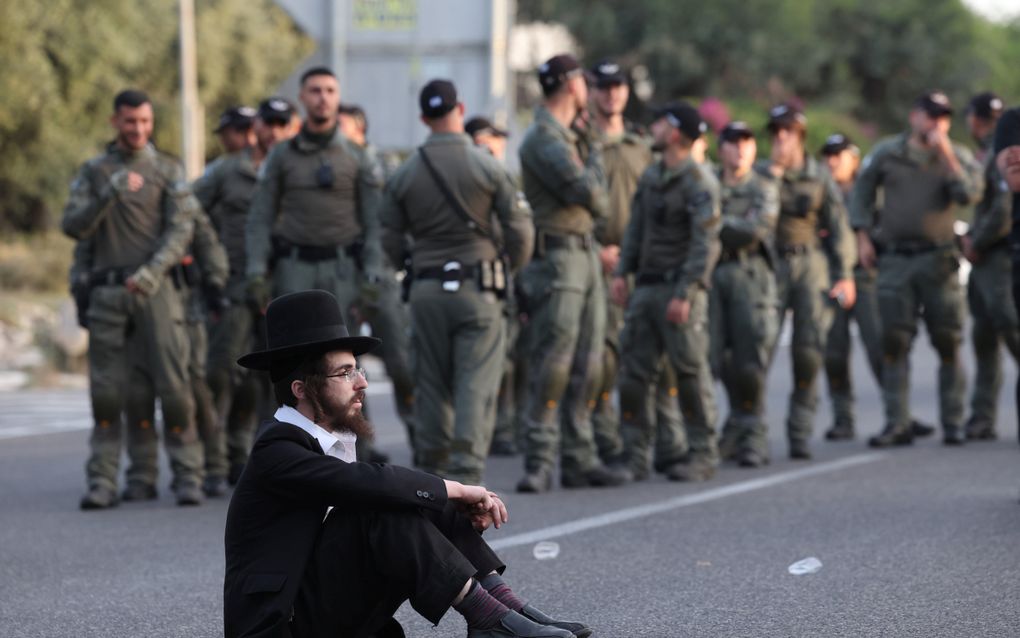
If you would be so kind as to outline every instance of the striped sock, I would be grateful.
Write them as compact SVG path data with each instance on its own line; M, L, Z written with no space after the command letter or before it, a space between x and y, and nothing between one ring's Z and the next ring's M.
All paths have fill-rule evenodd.
M477 581L473 581L470 589L461 602L454 605L454 609L464 617L469 628L482 629L489 629L495 627L499 622L510 610L502 603L487 592Z
M526 604L510 587L498 574L492 573L483 578L479 583L490 595L502 603L511 610L519 612Z

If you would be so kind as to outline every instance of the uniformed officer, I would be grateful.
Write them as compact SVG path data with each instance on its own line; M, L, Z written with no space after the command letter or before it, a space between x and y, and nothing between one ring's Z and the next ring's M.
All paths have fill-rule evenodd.
M619 365L619 336L623 327L624 309L609 298L609 284L619 260L620 246L630 215L631 201L642 173L652 162L651 142L631 123L626 121L623 114L629 99L629 88L625 71L616 61L604 60L594 65L588 73L593 86L591 105L594 127L601 138L604 168L608 187L609 205L607 217L596 226L596 238L600 245L599 257L602 268L604 290L607 297L606 341L596 407L593 416L594 433L600 456L605 463L614 463L620 460L623 450L618 411L610 396L616 387ZM649 400L655 403L655 418L657 437L666 438L683 432L676 400L677 393L675 376L664 354L660 362L660 370L649 389ZM655 450L664 451L675 447L669 442L663 442ZM657 459L655 465L663 469L672 459ZM644 478L645 474L637 474L635 478Z
M711 360L713 369L726 388L731 410L719 445L724 458L733 457L742 467L757 467L770 462L765 415L765 385L771 349L777 329L774 233L779 213L778 183L771 175L754 169L757 148L754 133L744 121L734 121L725 126L719 135L721 223L720 233L721 251L720 260L713 273L709 312L711 329Z
M247 459L256 421L256 410L260 397L269 396L268 380L249 373L236 364L236 360L251 349L262 316L246 303L246 264L245 227L259 169L272 146L290 137L289 124L295 109L286 99L272 97L259 104L252 125L256 143L233 153L224 155L208 165L205 172L194 184L194 192L226 249L229 263L229 277L224 291L230 305L209 319L208 383L212 393L223 442L217 446L206 443L206 465L227 466L226 476L228 483L235 484Z
M656 150L662 152L662 159L645 170L639 182L611 288L614 301L627 308L621 342L621 364L619 390L622 416L621 425L628 465L637 473L648 473L652 428L647 415L648 388L655 375L662 353L666 353L676 375L679 403L683 415L688 448L686 454L673 437L675 449L657 452L658 458L672 460L663 470L670 480L703 481L713 477L718 461L715 431L716 411L712 377L708 361L708 292L711 272L719 255L718 240L720 218L719 183L710 170L690 157L691 144L708 129L695 108L683 102L671 104L659 110L651 128ZM628 276L634 275L635 291L628 296Z
M254 119L256 115L256 110L249 106L233 106L225 110L221 115L216 128L214 130L226 154L231 154L249 147L255 143L255 134L253 128Z
M495 424L496 399L505 353L505 331L502 298L506 296L509 272L525 264L533 247L533 229L526 209L515 206L516 190L502 166L489 155L478 150L464 132L464 108L451 81L437 79L426 84L419 97L422 120L432 131L425 144L400 167L387 184L380 214L386 253L394 262L403 259L406 233L412 237L411 259L413 281L410 294L413 363L415 386L416 457L421 469L450 479L480 484Z
M964 298L958 276L959 256L955 243L954 223L959 207L977 203L983 191L981 168L969 151L949 140L952 108L946 94L934 90L919 97L909 115L910 131L880 142L864 160L851 200L851 220L857 234L861 265L867 268L876 264L876 252L870 234L876 226L874 211L880 188L884 202L881 215L882 253L878 259L878 296L883 335L883 396L886 420L884 431L868 441L874 447L909 444L914 440L909 417L909 353L917 328L917 317L923 315L931 341L939 356L939 394L944 443L955 446L964 442L963 415L965 379L958 351L964 319Z
M362 295L378 295L379 285L385 275L376 209L381 197L382 176L379 165L367 154L344 136L338 127L339 82L331 70L317 66L302 74L299 96L308 118L296 137L273 147L261 169L246 226L248 296L257 305L264 306L269 297L307 289L323 289L332 293L349 313L353 305ZM272 286L267 283L270 269L272 273Z
M357 306L359 318L369 323L373 335L381 339L382 343L376 351L383 360L386 372L392 383L396 410L405 426L409 441L413 450L413 400L414 386L408 358L410 336L408 311L401 299L401 287L397 277L397 267L403 268L403 261L393 264L384 259L383 266L384 270L377 286L363 287ZM360 106L352 104L340 104L340 131L376 163L381 174L386 173L382 159L367 139L368 122L365 112ZM359 456L377 462L387 462L387 456L370 448L370 442L365 439L359 439Z
M550 488L558 447L561 459L561 484L566 487L619 485L629 479L628 473L607 468L598 457L590 416L595 402L605 336L605 299L593 232L597 222L607 214L607 197L600 145L585 132L584 158L581 154L579 134L571 128L587 102L587 88L582 69L573 55L556 55L538 68L544 99L520 147L523 189L534 213L536 231L534 263L524 282L532 335L525 463L526 474L518 484L518 492L541 492Z
M794 387L791 393L787 421L789 452L791 459L809 459L811 455L809 445L817 402L816 376L823 363L825 341L832 319L831 297L845 307L852 307L855 300L855 286L851 275L855 251L842 197L828 172L805 149L807 119L794 105L783 104L770 109L768 124L772 145L770 161L762 165L780 180L780 215L776 232L778 306L780 330L788 309L793 311L793 332L791 348ZM821 233L826 235L824 249L818 245Z
M89 358L91 399L95 424L91 440L91 453L86 468L88 490L81 502L82 509L99 509L117 505L117 479L121 444L121 419L129 373L141 375L160 399L165 427L165 444L174 475L173 484L179 505L201 504L202 460L195 429L194 408L188 378L189 347L184 326L184 309L177 291L167 278L167 272L181 259L192 236L195 205L179 162L157 151L149 142L153 125L153 110L149 98L141 91L127 90L115 96L112 122L118 136L105 153L83 164L71 187L71 195L63 213L62 230L75 239L92 239L88 324L90 331Z
M1002 184L1013 194L1012 211L1012 225L1010 237L1010 250L1012 261L1012 294L1014 306L1020 313L1020 109L1012 108L1003 113L999 120L995 130L993 149L997 170L1002 177ZM1020 415L1020 378L1016 386L1016 414Z
M464 125L465 131L471 138L474 144L485 149L499 162L504 163L509 132L495 125L487 117L477 116L468 120Z
M998 396L1003 380L999 345L1003 342L1015 361L1020 361L1020 333L1016 309L1013 304L1002 302L1011 294L1012 280L1009 238L1011 227L1012 195L1004 184L991 151L995 126L1004 108L1003 100L989 91L972 97L967 110L967 124L972 137L979 146L977 158L984 166L984 194L974 211L973 221L967 234L962 238L964 256L973 264L969 279L967 294L972 320L972 340L976 361L976 371L971 401L971 414L966 424L967 439L994 439Z

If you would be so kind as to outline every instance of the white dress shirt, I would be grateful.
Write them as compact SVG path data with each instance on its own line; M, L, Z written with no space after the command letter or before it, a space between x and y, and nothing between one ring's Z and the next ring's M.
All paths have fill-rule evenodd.
M323 451L327 455L348 463L356 461L356 446L357 436L350 432L335 433L328 431L310 420L292 407L283 405L273 414L276 420L294 425L300 428L317 440Z

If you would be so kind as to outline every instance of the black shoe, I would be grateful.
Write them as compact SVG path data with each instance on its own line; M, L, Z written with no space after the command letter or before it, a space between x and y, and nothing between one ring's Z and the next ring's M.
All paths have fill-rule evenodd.
M716 464L710 461L702 459L694 459L683 462L676 463L665 470L665 474L668 480L680 482L701 482L706 481L714 477L716 470Z
M831 428L825 434L825 439L832 441L844 441L854 439L855 433L853 422L845 419L837 419Z
M244 469L244 463L232 463L229 470L227 480L230 486L236 486Z
M910 422L910 426L912 433L915 438L922 438L930 436L935 433L935 427L915 419Z
M114 507L118 505L119 501L115 490L101 486L92 486L82 498L80 502L80 508L83 510L91 510L106 509Z
M552 485L552 474L550 470L546 469L541 469L527 472L523 478L517 483L516 490L519 493L542 493L550 490Z
M515 456L518 452L517 447L513 441L507 440L493 440L490 447L490 456L506 457L507 456Z
M210 476L205 478L203 483L202 490L207 497L216 498L226 495L229 489L227 480L222 477Z
M894 426L889 425L878 435L872 436L868 442L870 447L877 448L882 448L896 446L912 445L914 437L911 427L897 428Z
M813 457L807 440L798 439L789 441L789 457L793 460L809 460Z
M567 621L559 621L550 617L530 604L527 604L518 612L525 617L541 625L563 629L571 633L577 638L588 638L592 633L592 629L582 623Z
M629 470L621 467L611 467L603 465L599 465L583 473L575 473L561 472L561 485L565 488L604 487L612 487L619 486L632 481L633 477Z
M574 638L574 633L555 627L546 626L538 624L518 613L510 610L499 622L496 627L488 629L468 628L467 638L504 638L509 637L532 638Z
M967 440L993 440L997 439L997 434L995 430L993 422L987 419L975 417L971 417L968 421L965 427Z
M177 506L196 506L201 505L204 501L202 490L196 485L183 485L175 488Z
M158 499L158 494L157 489L154 485L142 483L131 483L122 491L121 498L124 502L135 501L146 501Z
M769 464L769 459L767 455L760 454L753 450L742 450L737 456L737 462L740 467L749 468L757 468Z
M953 424L948 424L943 426L943 444L947 446L962 446L966 441L966 437L962 426Z

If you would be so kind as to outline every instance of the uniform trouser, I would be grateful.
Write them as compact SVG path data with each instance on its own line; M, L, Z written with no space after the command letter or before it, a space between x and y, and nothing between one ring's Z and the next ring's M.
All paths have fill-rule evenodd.
M413 419L414 385L408 356L410 339L408 309L400 298L400 286L391 272L379 285L377 298L373 300L362 297L359 302L363 318L369 323L373 335L383 341L374 353L382 358L386 372L392 383L396 410L405 427L410 445L414 450L414 423Z
M656 376L661 355L665 353L676 375L679 402L686 434L679 431L668 441L658 441L667 448L656 451L657 464L661 467L684 460L705 460L714 464L718 459L715 437L716 410L713 381L708 360L708 295L704 290L692 287L688 298L691 304L689 320L681 326L666 320L666 310L675 289L671 283L637 286L630 297L621 338L621 367L619 379L619 390L622 416L621 427L628 463L636 473L647 472L653 430L648 413L648 388ZM687 443L686 455L683 444L684 437Z
M257 318L245 301L245 281L235 279L228 283L226 292L232 304L218 316L209 319L209 350L207 362L208 383L212 394L220 432L225 441L220 449L228 467L240 467L247 461L256 423L256 407L260 396L269 395L268 375L249 371L237 365L236 360L243 354L265 348L265 340L258 344L255 336ZM206 468L210 474L209 446L206 447Z
M514 312L505 318L506 353L497 401L496 427L493 437L493 443L500 442L516 447L523 447L522 435L525 429L518 423L524 411L520 405L526 396L528 340L528 325Z
M620 334L624 326L624 309L608 299L611 276L603 274L603 289L607 299L606 328L606 343L595 408L592 417L595 440L600 458L606 463L616 461L623 453L624 448L618 411L611 399L612 391L617 387L620 362ZM663 445L655 448L669 446L664 442L677 432L682 432L682 424L676 398L678 393L675 375L664 354L659 365L660 373L655 376L648 388L648 401L652 403L649 413L654 412L657 439L663 440Z
M1016 362L1020 360L1020 332L1015 304L1003 302L1012 294L1012 265L1008 251L1002 247L983 254L971 271L967 292L972 321L972 342L976 359L977 368L971 400L971 414L973 418L994 424L997 416L997 401L1003 380L999 343L1004 343Z
M412 369L416 380L414 402L416 455L423 470L455 480L477 484L481 482L495 424L496 402L505 349L503 305L492 292L480 292L475 282L463 282L457 292L444 291L438 279L423 279L413 283L410 297Z
M942 249L909 256L886 252L879 261L878 295L883 331L883 349L882 384L887 426L899 429L908 427L910 422L909 395L909 355L913 339L917 331L917 317L923 315L930 340L940 359L938 378L941 423L945 426L958 426L962 424L965 387L965 379L959 353L964 317L964 296L957 272L959 265L956 250Z
M89 353L90 391L95 426L90 440L91 453L85 468L89 486L116 489L121 447L121 413L133 410L133 406L152 405L156 396L160 399L165 430L164 440L176 486L200 484L202 473L202 451L196 435L194 405L188 371L190 353L185 324L184 310L179 295L168 280L164 280L155 293L147 297L130 293L124 286L98 286L91 291L88 315L90 334ZM143 422L127 419L127 430L152 431L154 421ZM146 482L143 468L138 468L138 474L129 471L128 481Z
M853 425L855 421L854 404L855 400L852 381L851 364L851 344L850 321L855 321L866 352L868 362L877 384L881 385L882 348L881 329L876 284L878 271L857 266L854 270L856 290L856 303L850 310L834 304L834 319L826 340L825 367L835 423Z
M528 472L550 470L555 464L558 450L563 472L584 473L599 465L591 417L594 408L605 334L605 302L598 258L593 248L559 247L549 249L529 266L529 285L533 291L530 300L530 379L528 396L525 466Z
M789 441L806 441L811 437L817 401L816 377L822 364L825 341L832 319L832 308L828 299L829 274L827 262L821 250L810 248L805 252L786 256L778 259L776 272L779 325L776 334L776 345L788 309L793 311L793 329L791 351L793 374L793 389L790 396L786 426ZM774 357L775 345L771 348Z
M420 509L333 510L325 519L303 576L294 606L291 635L304 638L335 638L339 636L372 636L388 623L399 607L407 600L420 615L437 625L469 578L481 579L494 571L502 573L506 567L467 519L459 514L450 502L442 512Z
M721 262L714 271L709 307L712 365L725 386L729 399L730 413L726 427L734 430L726 435L732 437L736 450L751 450L767 458L769 454L765 416L765 388L770 352L778 327L775 274L761 255L749 255L741 259Z

